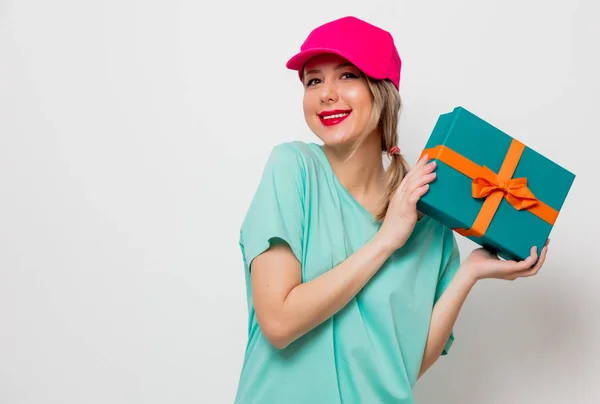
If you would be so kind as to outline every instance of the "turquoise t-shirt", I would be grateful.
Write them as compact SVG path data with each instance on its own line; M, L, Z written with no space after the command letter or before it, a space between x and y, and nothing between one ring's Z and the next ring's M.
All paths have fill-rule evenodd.
M338 265L375 235L380 226L337 179L321 146L313 143L291 142L278 145L272 151L256 193L251 203L240 232L240 244L244 262L249 316L247 345L235 403L244 404L342 404L413 403L412 388L416 382L424 351L433 307L457 270L460 259L453 231L427 216L419 220L407 243L393 254L370 281L343 309L310 332L283 349L274 348L262 333L253 308L250 275L250 265L254 258L269 248L271 242L286 241L301 264L302 282L310 281ZM452 334L444 350L445 355L453 342Z

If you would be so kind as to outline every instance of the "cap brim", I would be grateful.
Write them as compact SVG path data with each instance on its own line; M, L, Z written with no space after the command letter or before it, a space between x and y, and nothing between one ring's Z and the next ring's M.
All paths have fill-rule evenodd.
M368 76L377 79L381 78L369 71L365 71L365 66L358 65L352 57L336 49L324 48L313 48L313 49L302 51L290 58L286 64L287 69L298 71L300 78L302 75L302 69L308 60L316 56L327 54L334 54L342 57L346 59Z
M298 71L302 70L306 62L313 57L325 54L334 54L348 59L347 55L345 55L341 52L337 50L325 48L313 48L313 49L302 51L295 55L286 63L286 67L289 69Z

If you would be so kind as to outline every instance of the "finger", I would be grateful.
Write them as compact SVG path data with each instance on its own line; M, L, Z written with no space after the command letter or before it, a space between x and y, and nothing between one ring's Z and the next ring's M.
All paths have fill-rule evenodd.
M435 166L435 161L430 161L428 156L427 154L423 156L411 170L409 170L409 174L413 175L417 174L423 169L426 167L431 166Z
M420 167L416 167L412 170L407 173L394 193L396 195L400 195L404 194L407 200L414 190L435 179L435 175L430 177L422 178L432 173L436 165L434 161L426 166L427 169L424 172Z
M428 154L424 154L417 162L408 172L407 174L409 174L413 172L419 168L419 167L423 167L429 160L429 158Z
M535 266L530 269L522 271L523 272L518 273L518 277L528 277L536 275L542 267L545 261L548 249L547 244L546 246L542 248L542 251L539 259Z
M394 195L397 195L401 194L406 191L405 190L410 180L411 171L408 171L407 173L402 179L399 184L394 193Z
M422 196L427 192L429 188L429 184L426 184L414 190L411 194L408 200L412 205L415 205Z
M435 162L431 162L426 166L422 168L417 169L416 171L412 173L411 177L406 179L406 188L407 192L411 192L415 189L421 186L428 181L423 182L423 178L433 173L436 167ZM436 177L434 176L431 180Z
M537 247L535 246L531 248L530 252L530 256L525 259L525 260L521 261L521 263L525 269L530 269L536 262L538 258Z
M417 177L422 175L425 174L430 173L434 171L437 165L436 161L432 161L421 167L418 167L414 174L413 173L413 177Z
M503 270L508 276L521 272L525 270L531 269L536 261L537 257L537 251L536 247L532 247L531 251L530 256L523 260L518 262L514 261L504 261Z
M433 161L424 166L423 169L421 171L421 175L428 174L434 172L437 167L437 163L434 161Z
M426 184L428 184L433 181L436 177L436 173L431 173L425 175L414 181L414 185L411 185L415 188L413 190L417 188L419 188Z
M547 255L548 249L548 243L546 243L544 247L543 247L538 260L534 268L538 269L542 267L545 261Z
M400 183L392 195L397 196L403 193L405 188L406 188L406 183L404 180L400 182Z

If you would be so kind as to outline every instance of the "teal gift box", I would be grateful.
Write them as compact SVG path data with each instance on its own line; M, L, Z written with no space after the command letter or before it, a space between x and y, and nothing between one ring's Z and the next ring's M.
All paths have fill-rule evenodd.
M419 211L437 220L478 244L506 259L519 261L529 257L531 247L536 246L539 253L547 240L574 180L574 174L462 107L456 107L452 112L440 115L421 155L428 154L430 161L437 161L436 178L431 184L428 191L419 201L417 207Z

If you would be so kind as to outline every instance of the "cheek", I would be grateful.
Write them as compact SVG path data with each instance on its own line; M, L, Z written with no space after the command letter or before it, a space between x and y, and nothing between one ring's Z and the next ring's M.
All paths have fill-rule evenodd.
M344 95L347 102L352 108L357 117L360 121L360 124L366 124L366 121L370 119L371 111L372 107L372 103L370 94L367 88L356 87L356 88L348 89L348 92Z
M318 125L319 123L317 114L319 106L319 101L314 97L310 96L304 96L303 101L303 110L305 121L308 125L313 131L318 130Z
M305 117L309 117L317 113L318 103L318 101L314 99L316 97L309 95L305 94L303 98L303 108Z

